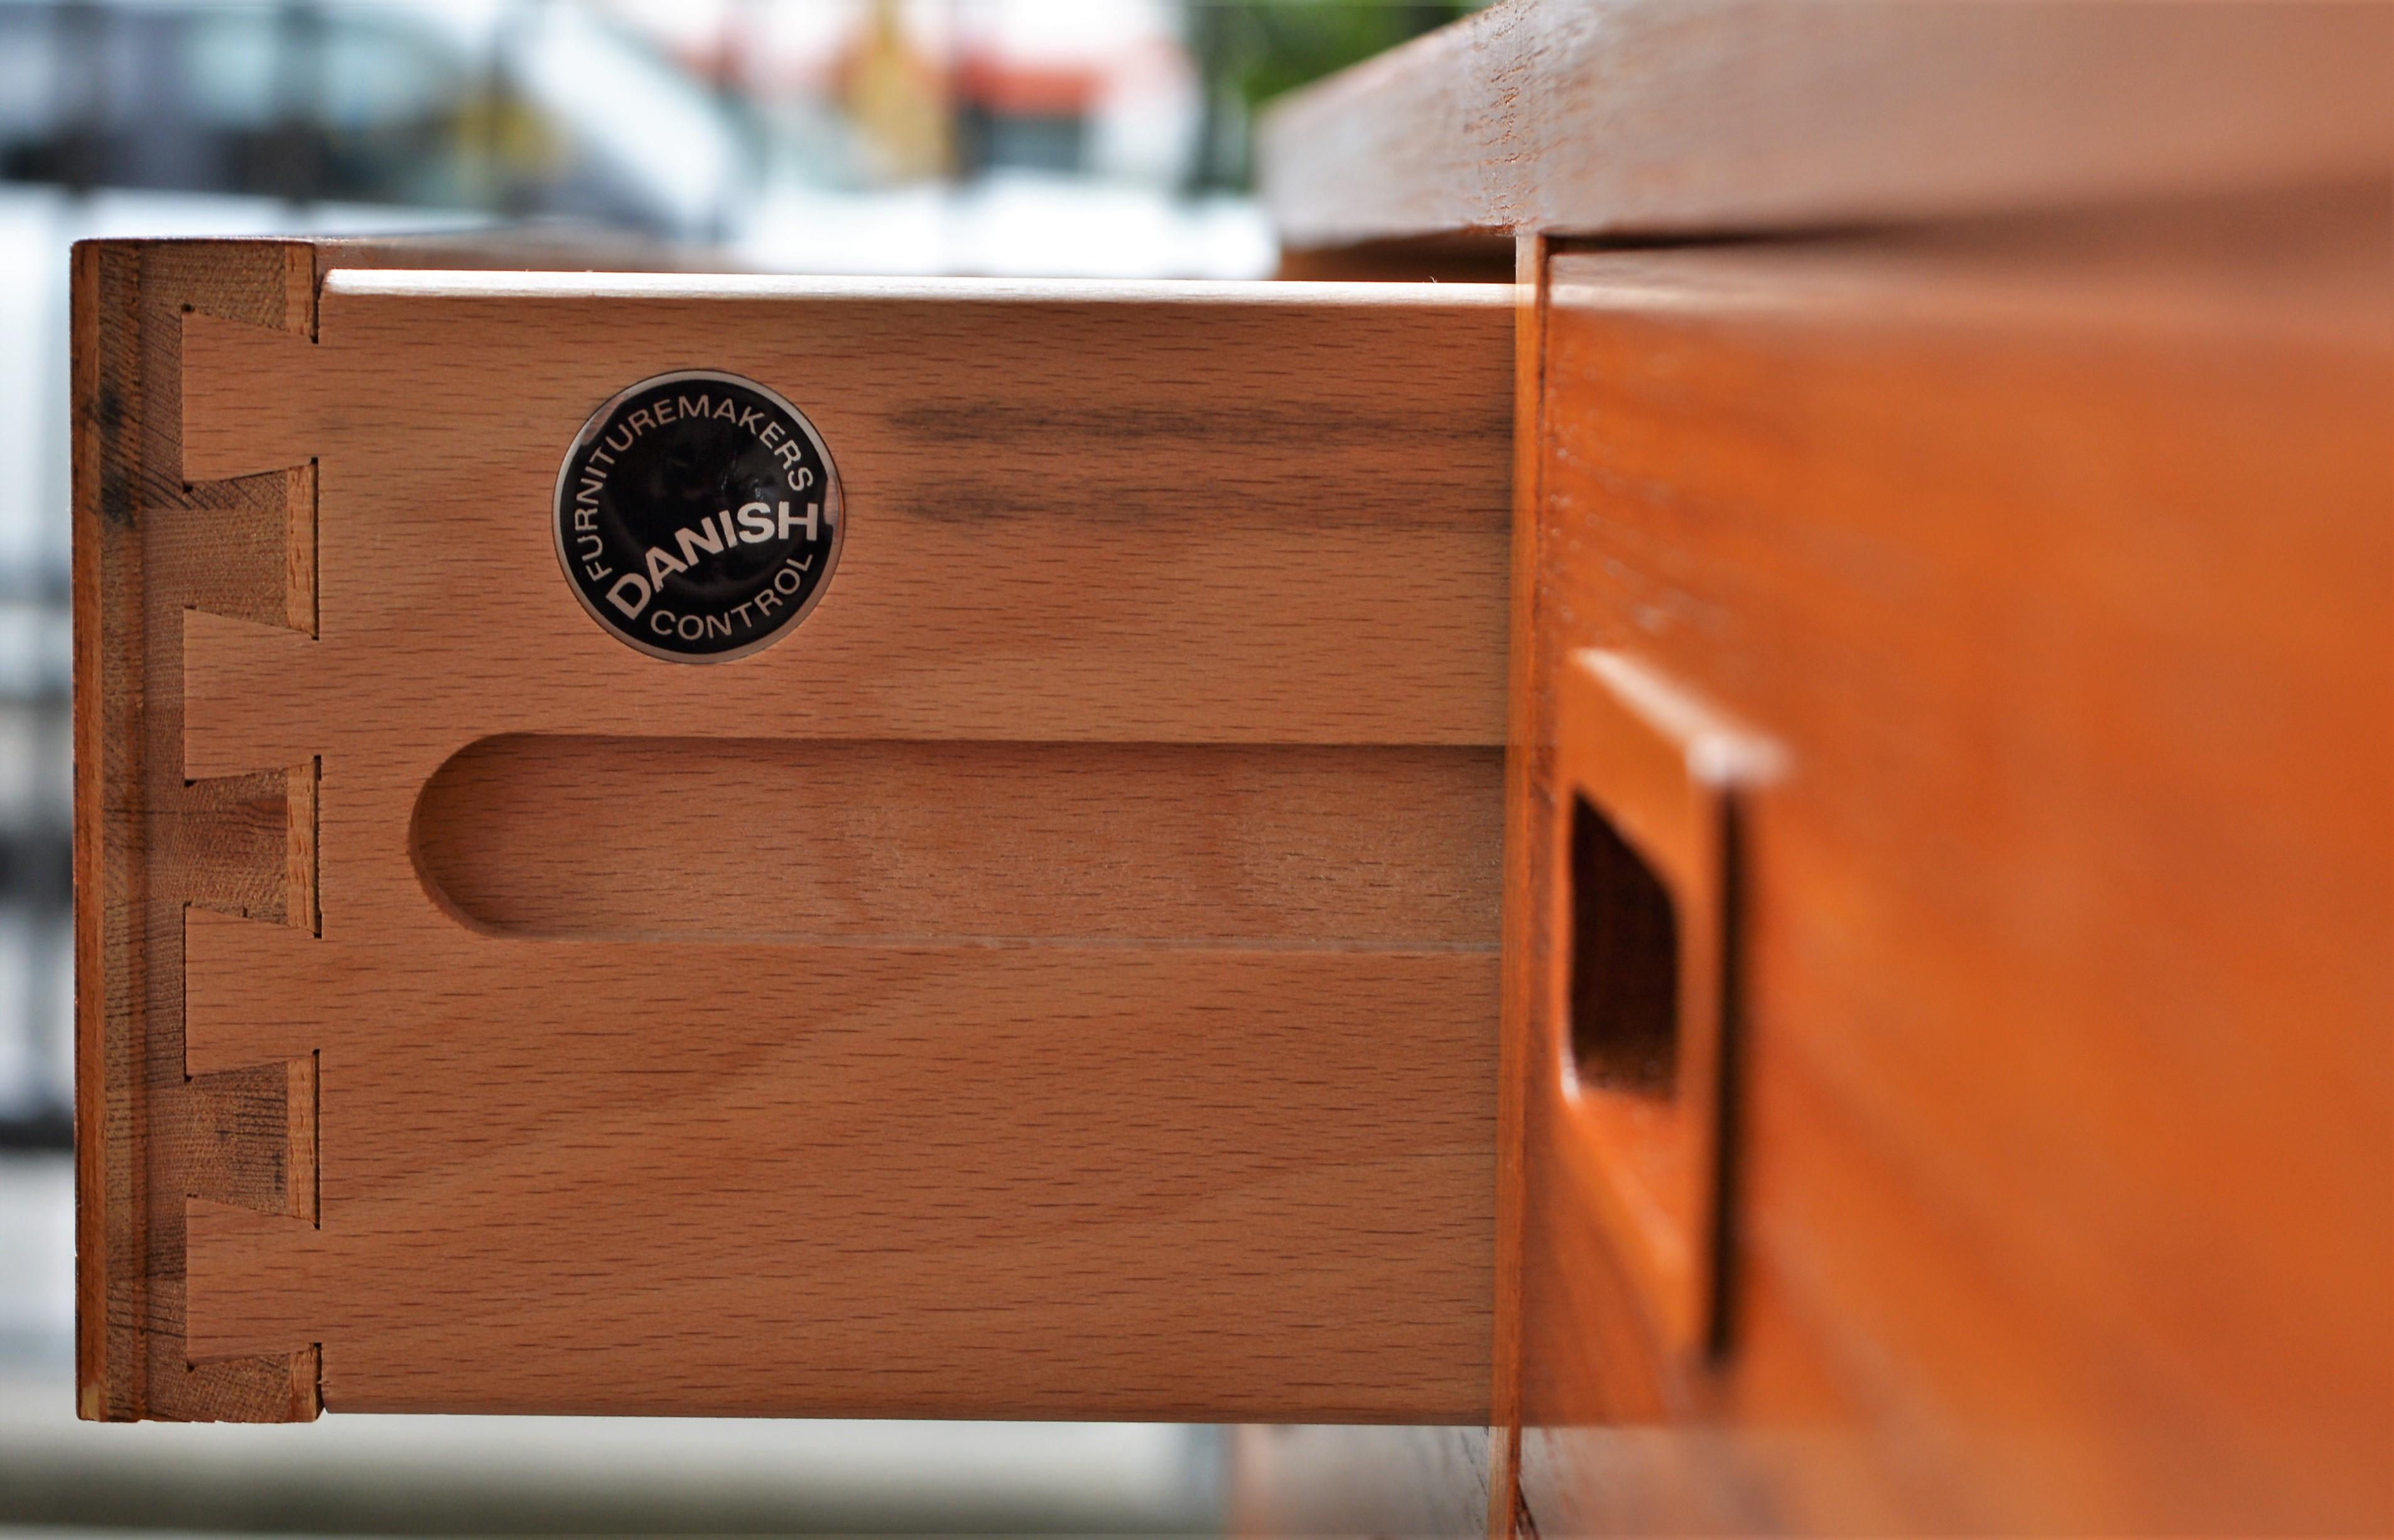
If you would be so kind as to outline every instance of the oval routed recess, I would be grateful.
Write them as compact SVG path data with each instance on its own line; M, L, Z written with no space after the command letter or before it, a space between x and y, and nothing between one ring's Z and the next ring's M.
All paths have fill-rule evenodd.
M448 760L420 792L412 834L416 863L429 888L473 924L517 934L912 941L1156 941L1207 944L1495 947L1501 888L1502 752L1492 748L741 740L510 735L480 740Z

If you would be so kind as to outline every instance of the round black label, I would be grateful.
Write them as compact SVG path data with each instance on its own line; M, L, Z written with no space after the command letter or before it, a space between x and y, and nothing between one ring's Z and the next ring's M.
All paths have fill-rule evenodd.
M838 555L845 522L838 477L827 449L809 420L782 396L752 381L715 371L687 371L642 379L600 406L576 436L559 476L555 514L556 544L567 578L584 606L604 627L641 652L679 662L732 659L764 647L796 625L823 595Z

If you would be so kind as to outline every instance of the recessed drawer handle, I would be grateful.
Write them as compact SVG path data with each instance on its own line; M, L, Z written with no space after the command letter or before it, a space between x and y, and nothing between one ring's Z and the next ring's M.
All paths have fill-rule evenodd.
M1673 1348L1697 1353L1713 1344L1719 1293L1728 1056L1737 1007L1739 823L1743 796L1781 774L1782 754L1645 665L1619 652L1586 649L1572 655L1559 676L1555 774L1553 957L1546 985L1565 1123L1601 1197L1600 1222L1658 1332Z

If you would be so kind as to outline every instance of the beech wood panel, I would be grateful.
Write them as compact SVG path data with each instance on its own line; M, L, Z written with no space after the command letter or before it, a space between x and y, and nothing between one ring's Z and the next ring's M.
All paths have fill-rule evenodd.
M214 1202L191 1214L191 1354L206 1362L317 1343L326 1405L382 1409L1471 1420L1486 1414L1512 296L1505 285L1061 285L333 271L309 338L195 314L185 323L182 438L193 474L312 465L315 635L194 605L181 615L183 767L198 775L309 766L315 930L192 914L183 930L186 1067L202 1074L293 1060L314 1068L320 1166L313 1218L272 1218ZM592 407L633 379L698 363L758 378L809 412L841 470L849 524L824 602L776 647L707 668L643 657L592 625L559 573L547 525L557 460Z
M1289 942L1485 949L1497 925L1502 808L1501 756L1494 748L671 740L513 736L470 744L428 781L414 814L414 850L428 883L471 920L515 934L680 934L749 937L905 936L926 940ZM697 838L677 809L787 809L787 816ZM622 818L630 808L656 808L663 817Z
M186 611L230 616L302 638L314 630L314 467L301 463L229 480L188 461L180 437L184 326L191 317L296 338L313 333L317 281L326 266L604 267L629 259L623 247L572 240L477 236L316 242L119 241L79 243L72 267L78 1271L78 1412L89 1418L306 1418L317 1410L313 1350L193 1367L182 1341L186 1195L299 1217L314 1214L313 1058L187 1078L182 1064L181 912L192 906L314 928L313 759L244 774L187 779L181 760L180 630Z
M325 283L318 344L198 323L186 433L226 473L314 450L331 499L360 511L320 546L325 639L277 665L243 650L190 688L217 693L189 729L193 763L242 765L356 716L338 704L362 697L447 717L442 754L488 732L638 730L645 735L1495 744L1502 741L1509 289L1506 285L1056 285L454 274L335 273ZM595 403L630 381L694 357L783 388L824 433L858 516L830 597L788 642L730 666L652 671L530 576L553 558L543 510L565 444ZM542 660L542 689L520 689L524 659ZM506 414L493 413L490 380L509 381Z
M1285 243L1304 248L1487 230L1551 234L1681 235L1952 218L2386 178L2393 152L2383 106L2394 94L2394 12L2382 6L2269 0L2176 6L2091 0L2036 5L1966 0L1509 0L1282 100L1259 125L1258 184Z
M240 1062L318 1045L325 1144L322 1229L227 1210L193 1215L191 1350L201 1358L292 1340L323 1342L326 1404L354 1410L608 1411L959 1416L1283 1416L1292 1404L1362 1421L1476 1408L1484 1391L1491 956L1106 949L543 943L414 933L323 945L198 915L189 942L193 1063Z
M2386 1053L2394 1017L2394 279L2383 189L2348 197L1735 250L1557 254L1550 264L1529 700L1532 744L1551 741L1555 670L1573 648L1607 646L1727 704L1789 749L1789 773L1750 805L1726 1336L1718 1358L1670 1353L1594 1220L1595 1154L1558 1087L1559 1023L1542 1009L1516 1020L1526 1194L1519 1315L1500 1321L1500 1365L1518 1330L1522 1490L1540 1533L2276 1530L2379 1533L2394 1521L2394 1080ZM1552 818L1550 766L1537 758L1538 818Z

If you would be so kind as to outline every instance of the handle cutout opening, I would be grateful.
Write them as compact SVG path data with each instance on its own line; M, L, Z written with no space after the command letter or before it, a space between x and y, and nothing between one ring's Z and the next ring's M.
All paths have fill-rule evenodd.
M1581 1086L1664 1099L1676 1095L1679 1056L1679 927L1676 907L1665 883L1585 796L1574 796L1571 815L1569 1046L1571 1072Z

